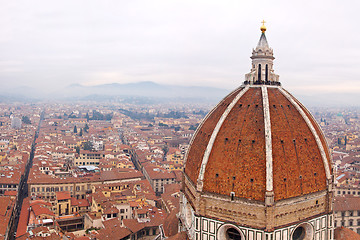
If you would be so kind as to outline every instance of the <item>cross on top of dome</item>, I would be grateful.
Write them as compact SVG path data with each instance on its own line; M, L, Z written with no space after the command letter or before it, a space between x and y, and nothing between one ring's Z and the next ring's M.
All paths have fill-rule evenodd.
M264 24L260 27L260 30L264 33L266 30L265 22L266 23L264 20L260 23Z

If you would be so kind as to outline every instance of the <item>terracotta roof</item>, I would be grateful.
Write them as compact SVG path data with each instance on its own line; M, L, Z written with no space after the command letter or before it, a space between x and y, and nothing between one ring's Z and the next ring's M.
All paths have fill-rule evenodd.
M180 232L175 235L168 238L166 239L169 240L187 240L189 239L186 232Z
M346 196L347 197L340 196L336 196L334 200L334 211L350 211L359 210L360 208L360 197L356 197Z
M171 212L166 218L164 222L163 228L166 236L169 237L176 235L178 232L178 225L179 221L177 217L175 212Z
M59 200L64 200L71 199L71 195L70 192L63 191L65 192L56 192L56 199Z
M6 230L8 226L11 214L12 214L15 202L15 198L10 196L0 196L0 236L4 236L6 232Z
M17 196L17 193L19 192L15 191L5 191L4 195L7 196Z
M99 234L97 238L99 239L106 240L114 240L121 239L128 236L132 234L132 233L128 228L122 227L121 226L121 221L117 218L113 218L113 219L102 222L105 228L98 230Z
M144 228L145 228L145 224L144 223L140 223L135 219L124 219L123 221L123 225L129 229L134 233L138 232L139 231Z
M46 207L42 205L37 205L39 204L31 206L32 211L34 212L35 216L45 215L54 216L54 213L51 211Z
M349 229L344 227L339 227L334 230L334 236L335 240L360 240L360 235Z
M90 240L91 238L86 236L80 236L82 237L77 237L73 240Z
M229 94L227 97L226 97L211 111L198 128L195 135L191 141L191 146L187 156L185 172L190 178L196 184L200 168L201 160L203 156L211 135L214 129L216 124L227 107L240 91L242 89L239 89Z
M194 137L186 159L185 173L195 185L198 181L200 168L207 146L211 146L207 163L205 168L203 180L203 191L229 196L232 191L237 197L261 201L265 201L266 181L266 147L263 98L261 87L252 86L242 95L229 112L224 113L232 101L241 89L236 90L221 101L208 115L198 129ZM320 149L324 149L327 163L331 172L330 154L324 137L318 125L308 111L292 96L283 91L278 87L267 87L270 117L272 153L274 201L276 201L326 190L326 177L325 166ZM213 144L208 144L222 114L224 118L215 136ZM317 145L317 137L320 141L321 148ZM313 127L315 135L310 127L308 123Z
M23 201L20 214L17 230L17 237L24 235L27 231L27 228L29 216L30 201L30 197L26 197L28 198L24 198Z

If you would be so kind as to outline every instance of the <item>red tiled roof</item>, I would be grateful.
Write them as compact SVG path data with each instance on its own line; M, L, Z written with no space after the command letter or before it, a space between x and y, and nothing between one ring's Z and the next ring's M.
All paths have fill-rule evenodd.
M180 232L175 235L168 238L166 239L169 240L187 240L189 239L186 232Z
M262 92L260 87L250 87L235 104L224 120L214 140L204 172L203 191L230 196L230 192L235 192L235 196L243 198L261 201L265 201L266 179L266 155L264 113ZM267 88L269 104L272 144L274 200L276 201L326 190L326 174L321 151L317 144L316 139L304 116L308 118L318 137L324 150L331 172L330 154L324 137L318 125L310 114L294 97L290 96L299 106L306 115L303 116L295 105L277 88ZM197 131L190 147L186 162L185 173L196 186L201 164L210 138L219 120L231 102L241 89L238 90L224 98L217 107L212 110Z
M354 197L348 196L344 197L340 196L336 196L334 200L334 211L352 211L359 210L360 208L360 197Z
M17 191L5 191L4 195L7 196L17 196Z
M18 226L16 233L17 233L17 237L24 235L27 231L27 228L29 216L30 201L30 197L28 197L24 199L23 200L22 206L19 219Z
M227 107L240 91L242 89L238 89L223 99L221 103L209 113L207 117L204 121L199 127L194 138L192 139L192 143L189 149L186 164L185 173L189 176L191 180L195 183L197 182L197 178L199 174L200 167L203 156L211 135L214 129L216 124Z
M166 236L169 237L176 235L178 232L178 225L179 221L177 217L175 212L171 212L166 218L164 222L163 228Z
M64 200L71 199L71 195L70 192L56 192L56 199L59 200Z
M35 216L46 215L54 216L54 213L51 211L46 207L42 205L37 205L39 204L31 206L32 211L34 212Z
M339 227L334 230L334 236L335 240L360 240L360 235L347 228L343 227Z

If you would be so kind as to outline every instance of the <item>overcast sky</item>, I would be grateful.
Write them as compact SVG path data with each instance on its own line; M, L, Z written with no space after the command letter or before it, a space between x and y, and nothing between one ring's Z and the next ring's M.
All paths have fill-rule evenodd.
M276 58L274 68L284 87L296 93L319 92L360 92L360 41L359 16L360 2L356 0L278 1L252 1L230 0L207 1L185 0L123 0L106 1L102 0L15 0L0 0L0 81L2 88L28 86L50 91L73 84L93 85L107 83L125 83L143 81L152 81L163 84L209 86L232 89L240 85L244 80L244 76L250 69L252 48L256 46L261 33L259 29L263 18L267 23L267 38Z

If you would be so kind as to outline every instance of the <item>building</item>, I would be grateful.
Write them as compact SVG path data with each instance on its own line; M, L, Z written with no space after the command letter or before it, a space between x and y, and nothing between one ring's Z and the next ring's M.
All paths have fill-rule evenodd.
M13 222L15 217L16 199L14 196L0 196L0 239L6 239L4 240L10 239L11 236L8 234L11 234L11 231L13 227Z
M105 156L102 152L94 151L82 150L79 152L81 153L76 155L74 163L75 166L88 165L99 165L100 160L101 158L105 158Z
M12 115L11 122L11 128L16 129L21 129L22 123L21 119L18 117L13 117Z
M358 233L359 235L360 233L360 197L346 196L347 197L341 196L337 196L336 198L335 196L334 211L335 227L346 227L353 231Z
M164 186L167 184L171 184L175 183L176 179L176 176L174 172L171 172L159 167L152 165L154 164L148 163L150 164L145 164L143 168L143 172L146 179L148 180L156 194L159 195L163 193L164 191Z
M333 239L334 233L333 200L333 173L330 153L322 131L310 113L301 103L282 87L273 69L273 50L269 47L265 34L266 29L264 24L261 28L262 33L257 46L252 53L252 65L251 72L245 76L245 83L225 97L205 118L196 131L187 154L184 172L184 182L180 200L180 222L181 228L191 240L216 239L251 240L256 239L290 240L307 239Z

